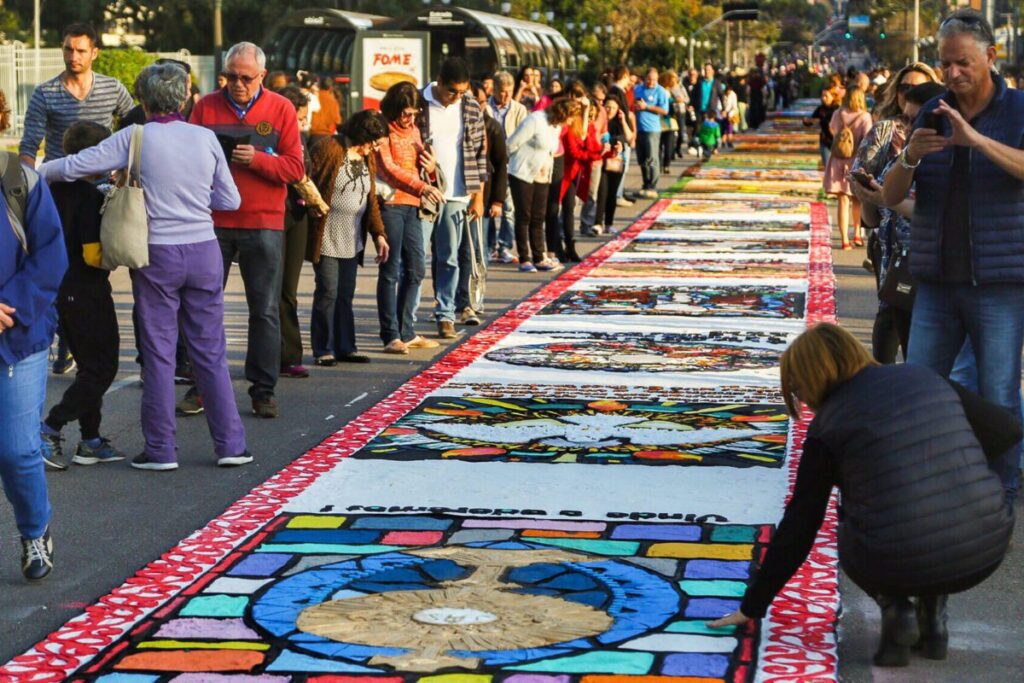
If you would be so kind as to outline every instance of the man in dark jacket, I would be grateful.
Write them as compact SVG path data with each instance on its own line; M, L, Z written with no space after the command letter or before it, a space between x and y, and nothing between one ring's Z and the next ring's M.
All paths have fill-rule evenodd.
M889 207L904 199L914 182L917 194L911 232L912 272L918 283L907 359L948 377L966 339L970 341L976 356L980 391L984 398L1020 416L1021 351L1024 344L1024 149L1024 92L1009 89L993 68L996 53L992 29L979 12L966 9L954 11L939 25L939 53L949 93L923 105L909 143L885 179L884 200ZM996 465L1010 504L1018 494L1020 444L1005 452Z

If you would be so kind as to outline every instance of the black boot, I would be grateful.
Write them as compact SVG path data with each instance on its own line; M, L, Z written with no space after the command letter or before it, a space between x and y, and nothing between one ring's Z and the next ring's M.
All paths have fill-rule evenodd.
M948 652L947 603L948 595L920 597L917 602L916 613L920 636L913 648L920 651L922 656L928 659L939 660L945 660Z
M881 667L900 667L909 665L910 648L919 638L919 634L914 606L907 597L885 596L877 596L876 600L881 608L881 640L879 648L874 657L874 665Z
M576 250L574 241L570 241L566 243L565 256L569 262L578 263L582 260L578 254Z

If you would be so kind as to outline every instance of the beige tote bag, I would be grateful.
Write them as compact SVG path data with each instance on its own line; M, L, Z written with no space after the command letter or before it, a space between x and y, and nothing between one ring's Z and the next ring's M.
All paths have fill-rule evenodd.
M134 269L143 268L149 264L148 238L148 221L143 190L141 186L140 177L143 125L134 125L132 134L127 167L107 196L103 206L100 230L100 240L102 252L102 268L113 271L121 265Z

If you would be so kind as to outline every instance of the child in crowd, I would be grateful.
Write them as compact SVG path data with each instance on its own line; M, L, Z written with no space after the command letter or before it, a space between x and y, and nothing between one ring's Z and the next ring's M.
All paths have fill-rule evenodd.
M703 153L704 160L710 159L719 146L722 138L722 131L716 118L714 110L709 110L704 113L704 118L698 130L698 137Z
M58 292L56 303L59 322L78 367L75 379L41 425L44 461L50 469L65 470L69 467L63 453L61 430L67 423L78 420L81 438L71 462L86 465L123 460L123 456L100 433L102 398L116 376L119 359L119 330L109 280L109 271L100 267L101 252L99 243L101 212L104 196L90 180L78 180L73 182L54 182L50 189L61 219L69 265ZM64 154L71 155L96 145L111 135L108 129L94 122L78 121L66 131L63 141Z

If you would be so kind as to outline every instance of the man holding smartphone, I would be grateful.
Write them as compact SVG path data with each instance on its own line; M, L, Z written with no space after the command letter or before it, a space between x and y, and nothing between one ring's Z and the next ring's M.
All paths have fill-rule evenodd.
M903 200L914 182L916 198L911 230L911 272L917 284L907 361L925 365L948 378L965 341L970 341L976 356L981 396L1020 416L1021 351L1024 346L1024 148L1024 92L1010 89L994 69L995 41L991 27L978 11L960 8L939 23L939 56L948 93L923 105L907 145L884 181L883 202L891 208ZM1000 474L1008 503L1012 505L1019 489L1019 443L992 465Z
M274 393L280 370L281 346L279 303L283 272L283 227L288 185L302 180L305 174L302 148L294 106L285 98L262 87L266 60L263 50L251 43L243 42L230 47L225 62L226 87L205 96L194 107L191 123L209 128L221 138L235 141L229 158L233 178L241 195L241 207L235 211L215 211L212 215L223 258L225 283L233 261L237 258L249 309L248 344L245 367L254 414L265 419L279 416ZM202 411L201 399L194 390L178 405L181 412L194 414Z

